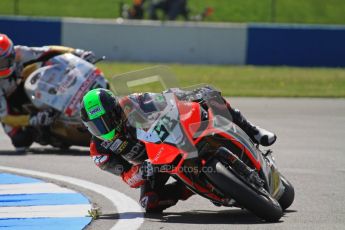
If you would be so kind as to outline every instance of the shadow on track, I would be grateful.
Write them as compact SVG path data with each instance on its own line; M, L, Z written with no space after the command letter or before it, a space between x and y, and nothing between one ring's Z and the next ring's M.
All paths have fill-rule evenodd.
M230 210L215 211L209 210L195 210L187 212L163 212L163 214L145 214L145 221L168 223L193 224L277 224L275 223L269 223L264 221L245 210L237 209L232 209ZM121 213L121 219L132 219L141 217L142 213ZM119 214L103 214L99 216L99 219L119 219ZM287 212L295 212L297 211L291 210ZM282 220L276 223L281 223L284 221Z
M49 154L62 155L81 156L89 156L89 152L86 148L86 150L74 149L69 149L63 150L65 149L49 148L45 148L41 147L43 148L31 148L25 152L17 152L13 150L0 150L0 155L18 156L32 154L38 155L40 154L44 155Z
M146 214L145 217L150 220L156 222L172 223L193 224L268 224L264 221L245 210L237 209L233 209L231 210L214 211L208 210L196 210L188 212L174 213L168 212L161 215Z

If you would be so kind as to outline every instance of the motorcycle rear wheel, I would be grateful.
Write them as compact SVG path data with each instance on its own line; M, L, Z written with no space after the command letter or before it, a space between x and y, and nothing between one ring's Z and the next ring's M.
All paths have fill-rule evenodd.
M293 185L283 176L281 174L281 180L285 188L285 190L283 194L278 201L283 210L285 210L290 207L294 200L295 194Z
M222 192L226 195L235 200L242 206L257 216L263 219L268 222L276 222L280 219L283 214L282 208L278 202L271 196L269 194L263 195L251 188L228 169L217 159L212 159L206 164L207 170L204 172L210 182Z

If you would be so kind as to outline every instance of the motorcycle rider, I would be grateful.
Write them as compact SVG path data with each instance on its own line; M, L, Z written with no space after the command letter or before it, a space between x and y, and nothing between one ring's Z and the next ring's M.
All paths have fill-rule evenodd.
M59 46L30 47L17 45L16 47L7 35L0 33L0 120L6 133L11 139L12 143L18 152L25 151L34 141L33 127L38 126L42 127L51 124L53 118L51 113L47 111L38 112L37 114L28 114L22 107L23 104L29 103L29 100L24 91L24 83L27 76L52 57L65 53L72 53L92 63L95 59L94 55L91 51L87 51L67 47Z
M85 125L91 133L92 137L90 145L90 155L93 159L95 164L100 168L121 177L131 187L136 188L141 187L140 205L145 208L146 212L159 212L175 204L180 200L187 200L193 193L180 182L175 182L170 184L166 184L169 174L157 173L153 174L152 164L146 158L146 152L145 147L136 137L136 133L137 129L135 123L142 119L141 114L152 114L163 109L165 104L163 94L149 93L132 94L120 99L113 95L111 91L103 89L96 89L88 92L84 97L81 104L81 117ZM276 135L266 130L253 125L245 119L239 110L233 109L227 101L221 96L219 92L208 87L204 87L191 91L184 91L177 89L171 89L167 92L173 92L180 100L191 101L201 101L203 97L213 94L219 99L209 100L214 109L229 111L233 121L247 133L254 142L266 146L272 145L276 139Z

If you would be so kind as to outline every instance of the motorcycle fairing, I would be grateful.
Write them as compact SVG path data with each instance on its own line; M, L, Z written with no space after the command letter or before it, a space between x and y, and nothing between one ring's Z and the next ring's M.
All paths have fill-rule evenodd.
M78 115L80 101L84 93L89 89L92 84L95 84L95 80L102 75L101 71L96 68L90 63L73 55L68 53L54 57L48 61L48 65L40 68L33 72L25 82L25 89L28 96L36 108L43 109L51 107L63 113L69 117ZM103 82L99 82L100 86L105 87L107 83Z
M200 107L199 103L178 101L175 97L171 97L167 101L169 102L167 106L147 132L139 129L138 130L137 138L147 144L147 151L150 156L154 156L159 149L155 146L148 143L152 142L158 145L167 144L176 146L183 149L187 142L190 142L194 147L201 139L201 138L209 135L211 136L217 133L231 141L238 147L244 151L244 152L250 159L255 166L257 170L260 170L260 162L252 144L240 136L244 133L235 132L241 128L237 129L235 124L230 121L227 122L229 128L225 125L221 118L213 116L212 111L209 110L209 120L214 121L208 123L208 127L203 131L202 136L198 135L198 129L202 125ZM175 157L170 157L170 154L177 156L178 152L176 149L168 148L173 153L167 153L157 158L156 162L163 164L170 164ZM163 156L167 156L169 160L165 160ZM178 123L171 122L173 121L178 121ZM175 112L177 107L178 113ZM170 122L163 122L167 120ZM172 126L168 124L175 124ZM199 138L194 138L200 136Z

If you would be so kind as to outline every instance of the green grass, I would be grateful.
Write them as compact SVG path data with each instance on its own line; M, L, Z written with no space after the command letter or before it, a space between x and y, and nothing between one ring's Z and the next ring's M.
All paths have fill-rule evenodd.
M206 20L210 21L243 22L270 22L307 23L332 24L345 24L345 0L189 0L189 7L194 15L199 13L207 6L213 7L215 11L213 15ZM58 16L81 17L108 18L116 18L120 16L119 4L121 0L49 0L0 0L0 14L9 15L16 14L14 2L18 1L18 6L17 10L19 15L40 16ZM125 3L131 3L133 0L124 0Z
M210 84L221 90L225 96L235 96L276 97L345 97L345 68L303 68L281 67L265 67L243 66L219 66L170 64L168 65L175 74L181 87L186 87L203 83ZM98 63L98 65L108 77L127 72L153 66L155 64L119 63ZM151 85L135 90L140 92L147 91L157 91L162 90L156 85Z

